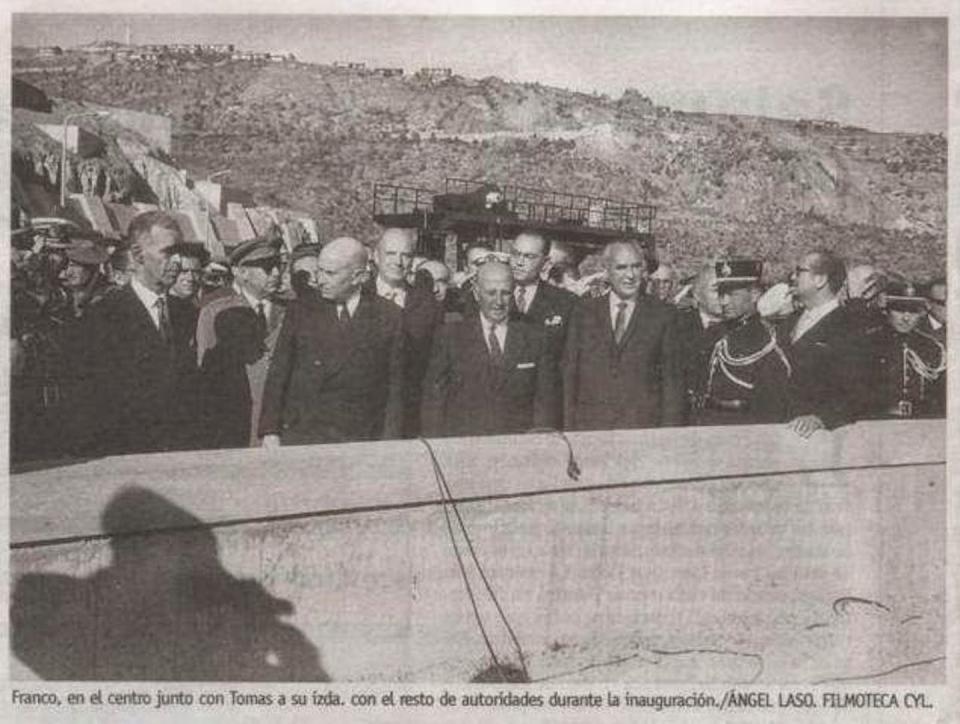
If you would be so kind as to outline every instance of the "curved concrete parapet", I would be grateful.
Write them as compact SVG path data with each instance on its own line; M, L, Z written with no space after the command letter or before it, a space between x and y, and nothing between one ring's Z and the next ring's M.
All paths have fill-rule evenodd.
M455 542L486 633L503 665L520 666L518 651L480 575L481 569L519 644L530 679L556 681L811 683L849 681L940 683L944 682L945 430L943 421L865 422L803 441L780 426L669 429L568 434L582 475L569 477L567 442L553 434L430 441L442 475L438 476L424 443L413 441L117 457L11 476L11 617L14 678L469 681L491 665L454 551ZM444 478L458 506L441 505L438 477Z

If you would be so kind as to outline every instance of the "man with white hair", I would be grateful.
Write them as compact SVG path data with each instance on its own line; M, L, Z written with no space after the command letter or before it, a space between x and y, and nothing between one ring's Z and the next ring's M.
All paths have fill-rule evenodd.
M432 436L451 435L476 435L522 433L534 428L554 428L558 425L559 401L556 361L542 329L510 314L514 281L510 267L500 261L489 261L478 268L474 287L476 310L459 322L444 326L437 337L424 386L423 417L425 434Z
M409 438L420 435L420 401L423 379L429 360L434 333L443 320L443 308L436 300L424 274L420 275L420 281L412 285L408 281L411 275L417 238L410 229L386 228L374 249L376 276L367 290L399 307L401 311L403 335L404 410L402 436Z
M267 377L259 429L264 446L356 441L398 437L401 431L403 395L401 310L398 306L375 295L360 294L367 277L368 252L358 240L342 236L324 246L318 260L318 296L301 299L288 307Z
M643 252L635 242L625 240L608 243L602 255L611 291L602 297L579 299L569 326L563 364L564 428L577 430L642 428L681 424L683 417L683 384L673 309L642 293L646 264Z

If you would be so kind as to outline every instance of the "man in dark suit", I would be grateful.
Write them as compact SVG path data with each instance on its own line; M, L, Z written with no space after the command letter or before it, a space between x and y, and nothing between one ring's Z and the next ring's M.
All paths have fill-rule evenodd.
M206 443L212 447L233 447L260 446L257 430L267 373L284 317L286 304L277 297L281 281L281 241L275 237L264 237L245 242L231 251L230 262L234 280L229 288L201 308L196 331L197 360L201 370L205 419L209 436ZM227 320L220 319L225 312L236 309L248 310L249 314L231 314ZM241 405L236 401L240 396L250 404Z
M197 447L196 364L187 341L193 337L193 316L183 314L182 305L170 305L167 291L177 278L178 268L171 258L184 239L175 219L161 211L142 213L131 222L128 232L134 271L129 285L107 296L86 315L76 349L70 351L79 374L72 399L71 427L75 451L80 454L121 454Z
M829 430L854 421L866 411L870 404L870 388L876 381L877 375L866 338L857 318L841 305L840 296L847 275L843 259L828 250L820 249L805 255L795 269L793 280L794 297L804 308L787 318L778 337L787 355L792 371L788 388L788 416L790 427L802 437L807 438L820 429Z
M934 337L942 344L946 344L947 328L947 285L945 277L940 277L931 281L926 288L926 296L928 303L928 312L920 321L919 330Z
M474 292L478 313L441 328L435 342L424 386L423 415L424 431L427 436L456 436L521 433L534 428L555 428L559 411L556 361L549 348L542 330L522 320L510 318L513 278L509 267L501 262L491 261L479 267L475 281Z
M541 273L548 259L549 245L540 234L525 232L517 236L513 243L510 254L510 263L515 283L513 309L517 317L542 328L558 360L562 354L569 318L577 299L576 295L547 283L541 280Z
M402 436L406 438L418 437L421 428L420 409L422 388L435 332L443 321L443 307L433 294L432 279L426 271L417 275L418 283L413 286L407 283L416 243L413 235L407 229L387 228L374 249L376 276L370 288L376 295L392 303L401 310L403 337L404 410Z
M375 295L361 295L361 288L367 277L368 256L366 248L354 238L342 237L329 242L321 252L318 263L318 296L296 301L288 307L267 377L259 429L265 448L279 445L344 442L398 437L402 427L403 380L402 369L402 322L399 308Z
M663 303L641 295L645 263L642 250L632 241L617 241L609 243L602 254L611 292L601 297L581 299L574 311L567 337L564 359L564 419L566 428L575 430L641 428L681 424L683 417L683 383L673 309Z

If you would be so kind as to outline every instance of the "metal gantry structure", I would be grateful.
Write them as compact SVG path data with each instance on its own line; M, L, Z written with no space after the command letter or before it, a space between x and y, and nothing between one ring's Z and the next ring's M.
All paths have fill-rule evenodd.
M504 241L513 238L522 231L538 232L551 240L564 241L589 253L614 239L633 239L643 247L648 258L655 258L654 223L657 208L650 204L508 184L451 177L445 179L442 192L424 187L379 182L374 186L373 219L381 226L417 229L420 254L443 259L451 240L456 244L458 266L462 266L463 254L468 246L479 242L501 251Z

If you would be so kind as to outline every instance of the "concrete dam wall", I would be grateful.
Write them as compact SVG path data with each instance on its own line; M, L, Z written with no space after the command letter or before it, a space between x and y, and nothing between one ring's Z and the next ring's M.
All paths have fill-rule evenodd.
M522 671L532 682L944 683L946 498L944 421L866 422L804 441L780 426L672 429L567 435L580 475L568 475L570 453L563 437L548 434L430 441L437 464L421 441L126 456L16 474L11 477L11 677L17 679L263 680L465 682L496 672ZM441 503L444 480L457 505Z

